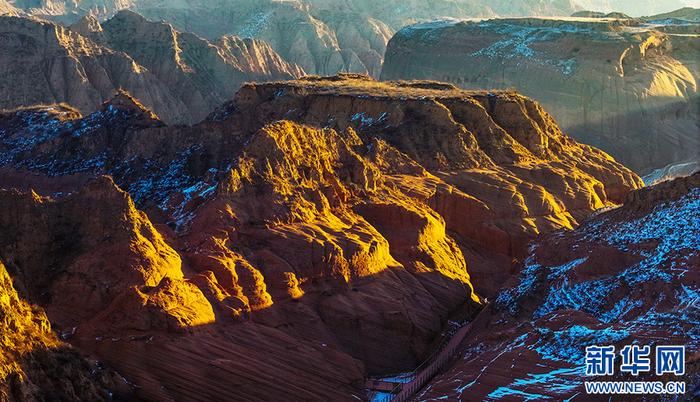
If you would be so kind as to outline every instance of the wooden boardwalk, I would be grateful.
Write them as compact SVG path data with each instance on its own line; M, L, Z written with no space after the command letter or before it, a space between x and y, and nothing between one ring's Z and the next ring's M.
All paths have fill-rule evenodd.
M457 352L459 346L471 329L471 322L459 328L449 340L440 349L433 357L424 363L420 369L416 372L411 381L404 383L400 383L378 380L367 380L367 388L388 394L381 398L375 398L374 401L390 402L404 402L408 400L416 393L443 368L445 364L451 360Z

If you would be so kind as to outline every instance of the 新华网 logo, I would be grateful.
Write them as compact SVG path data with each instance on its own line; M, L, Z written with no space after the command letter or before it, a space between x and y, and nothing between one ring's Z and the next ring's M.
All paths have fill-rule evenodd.
M652 348L648 345L626 345L619 352L619 372L637 376L643 373L651 372L653 366L656 376L668 374L682 377L685 373L685 346L671 345L661 345L654 347L654 361L652 365ZM586 393L593 394L685 394L685 382L670 381L666 382L658 381L585 381ZM610 376L615 374L615 365L618 355L614 345L600 346L594 345L586 347L585 362L587 376Z

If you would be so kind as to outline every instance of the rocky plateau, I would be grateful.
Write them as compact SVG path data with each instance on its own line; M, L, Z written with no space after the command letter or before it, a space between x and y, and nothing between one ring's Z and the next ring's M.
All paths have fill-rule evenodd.
M0 193L0 255L18 290L18 299L42 309L56 334L128 385L127 393L92 377L80 392L108 391L145 400L353 400L366 398L365 377L409 370L431 354L449 317L487 317L495 307L487 303L524 263L533 260L528 245L534 239L578 227L599 209L617 207L644 185L638 176L605 153L568 137L537 102L511 91L465 91L450 84L427 81L378 82L364 75L346 75L244 85L233 98L196 125L168 125L125 91L87 115L67 105L40 106L0 112ZM44 341L48 350L60 349L54 341ZM55 391L70 400L69 391Z
M700 97L698 93L698 22L673 17L669 14L645 19L613 18L520 18L471 21L445 20L413 25L400 30L389 43L382 72L381 79L434 79L451 82L463 88L512 88L539 101L557 120L565 131L577 139L605 150L622 163L641 174L673 164L700 160ZM676 17L686 17L689 13L677 12Z

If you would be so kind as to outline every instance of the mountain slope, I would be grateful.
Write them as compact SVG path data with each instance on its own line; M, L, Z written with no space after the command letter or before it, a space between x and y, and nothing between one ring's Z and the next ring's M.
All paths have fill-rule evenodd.
M105 99L110 97L121 86L138 96L165 116L175 116L186 113L185 105L170 94L169 89L152 74L141 67L129 56L100 46L63 27L49 23L20 17L0 17L4 39L0 44L3 56L0 60L0 68L3 74L0 80L1 106L7 108L45 103L67 102L83 111L91 111Z
M602 152L563 135L549 115L532 101L514 93L465 92L439 82L378 82L364 76L342 76L244 86L234 100L194 126L167 126L125 92L85 118L60 105L0 113L0 185L23 190L6 193L8 206L0 209L0 228L6 229L0 257L14 261L17 280L32 277L32 301L43 305L56 326L77 327L69 342L109 363L135 385L138 396L149 399L244 398L281 398L351 400L362 395L366 375L409 369L430 354L444 323L450 315L472 316L510 274L513 262L526 254L526 243L539 234L573 226L597 209L621 202L629 191L642 185L638 177ZM91 297L79 312L70 312L76 292ZM69 248L58 245L68 229L80 240ZM46 237L29 239L29 228L41 228ZM106 255L120 255L108 267L97 264ZM49 276L39 262L56 261ZM98 174L112 174L115 183L105 178L89 179ZM26 193L30 186L43 197ZM183 383L181 372L191 373Z
M595 216L574 231L554 233L539 240L532 248L518 275L508 282L493 304L477 317L470 333L460 348L460 356L447 371L437 376L419 395L425 400L468 398L506 400L516 395L534 399L567 399L584 392L583 382L603 379L585 376L584 351L588 345L616 345L618 351L626 344L655 345L687 345L685 376L667 376L666 381L686 381L686 395L695 392L700 376L693 352L698 349L698 297L700 256L699 252L700 174L632 192L623 207ZM636 377L618 371L610 378L616 381L654 381L660 379L649 374ZM610 395L588 396L591 400L608 400Z
M168 85L171 92L186 105L190 122L200 121L217 106L232 96L242 83L249 80L291 78L305 74L301 68L284 60L266 43L259 40L243 39L233 36L222 37L214 44L191 34L178 32L172 26L162 22L152 22L131 11L121 11L101 25L95 18L87 17L71 28L81 34L111 49L126 53Z
M382 79L414 78L447 80L466 88L514 88L540 101L557 119L566 131L578 139L602 148L638 172L645 172L673 163L699 157L698 116L697 57L691 56L696 53L697 33L673 30L673 25L666 34L661 27L649 26L633 20L577 19L499 19L476 22L447 21L419 24L403 29L390 40L382 73Z
M192 35L178 33L167 24L151 23L132 13L122 13L103 26L93 19L84 20L72 30L46 22L22 17L0 17L4 39L1 44L3 56L0 60L0 70L4 72L0 82L0 107L9 108L39 104L66 102L84 113L94 112L103 101L113 96L117 89L124 89L135 95L168 123L192 123L202 119L217 105L231 96L244 81L266 77L280 79L301 75L302 71L296 66L288 64L262 42L228 37L221 40L218 47ZM124 39L128 26L129 40ZM76 31L94 39L90 41ZM134 53L133 57L120 50Z
M5 266L0 261L0 399L7 401L39 400L48 399L79 400L92 400L97 401L108 400L115 388L110 392L107 388L108 375L82 358L78 353L60 340L52 330L46 315L40 308L30 305L20 297Z

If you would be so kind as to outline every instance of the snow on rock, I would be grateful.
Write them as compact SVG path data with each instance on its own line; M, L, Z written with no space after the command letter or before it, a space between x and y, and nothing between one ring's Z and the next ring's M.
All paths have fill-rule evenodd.
M504 288L491 306L476 319L473 331L463 345L462 358L443 374L439 375L420 395L421 400L457 399L462 398L490 400L571 400L581 393L585 376L585 347L592 345L615 345L619 351L626 344L650 345L681 344L694 354L700 346L700 173L643 190L629 197L626 205L593 217L576 230L548 235L531 248L521 270ZM685 381L692 390L700 380L697 369L687 365L686 375L675 379ZM618 371L614 379L630 379ZM642 374L638 380L648 379Z

